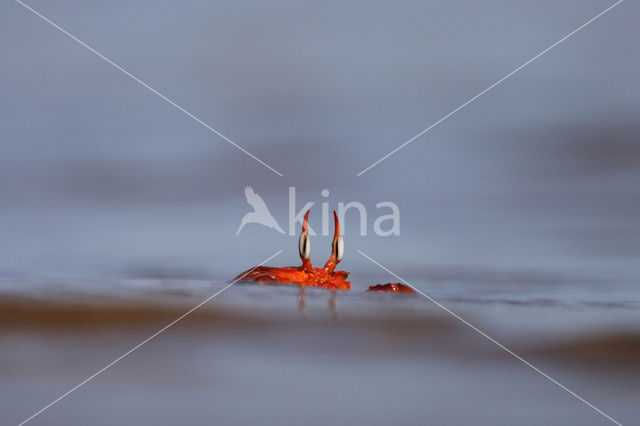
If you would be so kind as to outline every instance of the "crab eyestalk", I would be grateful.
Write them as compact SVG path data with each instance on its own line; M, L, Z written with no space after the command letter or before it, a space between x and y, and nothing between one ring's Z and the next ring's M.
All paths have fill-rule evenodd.
M331 275L334 271L338 263L342 260L344 252L344 244L342 235L340 235L340 226L338 218L336 213L334 209L333 213L334 215L334 235L332 243L332 248L331 255L324 267L324 270Z
M308 217L310 213L310 210L308 210L305 215L302 227L302 231L299 240L299 254L302 261L301 269L309 273L313 272L313 268L312 264L310 260L310 238L308 230Z

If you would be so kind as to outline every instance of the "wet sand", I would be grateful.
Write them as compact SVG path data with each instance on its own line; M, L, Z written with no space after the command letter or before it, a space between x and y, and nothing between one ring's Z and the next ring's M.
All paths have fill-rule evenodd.
M31 424L262 424L396 424L419 423L450 424L608 424L606 419L428 301L419 297L350 292L337 295L318 289L301 292L294 286L235 285L33 420ZM59 296L30 290L7 293L0 299L0 421L4 424L16 424L159 329L224 285L207 282L191 283L181 293L163 282L121 283L120 291L98 297L85 289L72 294L73 283ZM496 319L486 313L487 305L457 302L452 307L522 356L624 424L632 424L639 417L640 379L640 334L629 326L626 331L551 331L545 327L498 327ZM500 314L503 323L515 316L528 317L527 311L534 310L537 316L556 315L560 310L567 319L573 315L564 305L504 304L509 311ZM32 284L33 290L47 284Z

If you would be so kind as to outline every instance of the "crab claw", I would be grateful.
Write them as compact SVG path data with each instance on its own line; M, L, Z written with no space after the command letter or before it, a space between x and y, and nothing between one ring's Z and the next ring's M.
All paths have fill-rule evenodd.
M328 273L333 273L338 263L342 260L344 252L344 244L342 235L340 235L340 226L338 218L336 213L334 209L333 213L334 217L334 235L332 243L332 248L331 255L324 267L324 270Z
M307 272L313 272L313 268L312 264L310 260L310 238L308 230L308 218L311 210L308 210L305 215L299 240L299 254L302 261L301 269Z

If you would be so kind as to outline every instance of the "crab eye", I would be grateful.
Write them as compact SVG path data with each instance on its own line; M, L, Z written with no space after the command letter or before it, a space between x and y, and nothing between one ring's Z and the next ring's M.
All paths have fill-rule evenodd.
M342 260L344 253L344 244L342 235L338 235L334 240L333 242L332 249L332 254L335 255L336 261L336 262L340 262Z
M302 232L299 239L299 253L301 258L307 261L310 257L310 238L308 233L306 232Z

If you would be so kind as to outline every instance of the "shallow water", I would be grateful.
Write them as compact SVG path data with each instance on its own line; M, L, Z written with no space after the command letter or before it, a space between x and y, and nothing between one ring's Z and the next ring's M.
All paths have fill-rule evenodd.
M420 295L410 296L364 293L367 283L356 280L350 293L248 283L234 285L36 419L32 424L112 424L116 423L171 424L249 423L310 424L392 423L483 424L607 424L603 417ZM115 281L2 281L0 384L2 423L10 424L18 422L227 284L201 280L137 280ZM493 284L446 279L413 282L420 289L624 424L633 424L640 414L637 402L640 397L640 306L631 300L623 282L610 289L605 304L599 291L583 291L580 298L567 297L565 288L580 285L574 282L556 283L552 294L536 285Z

